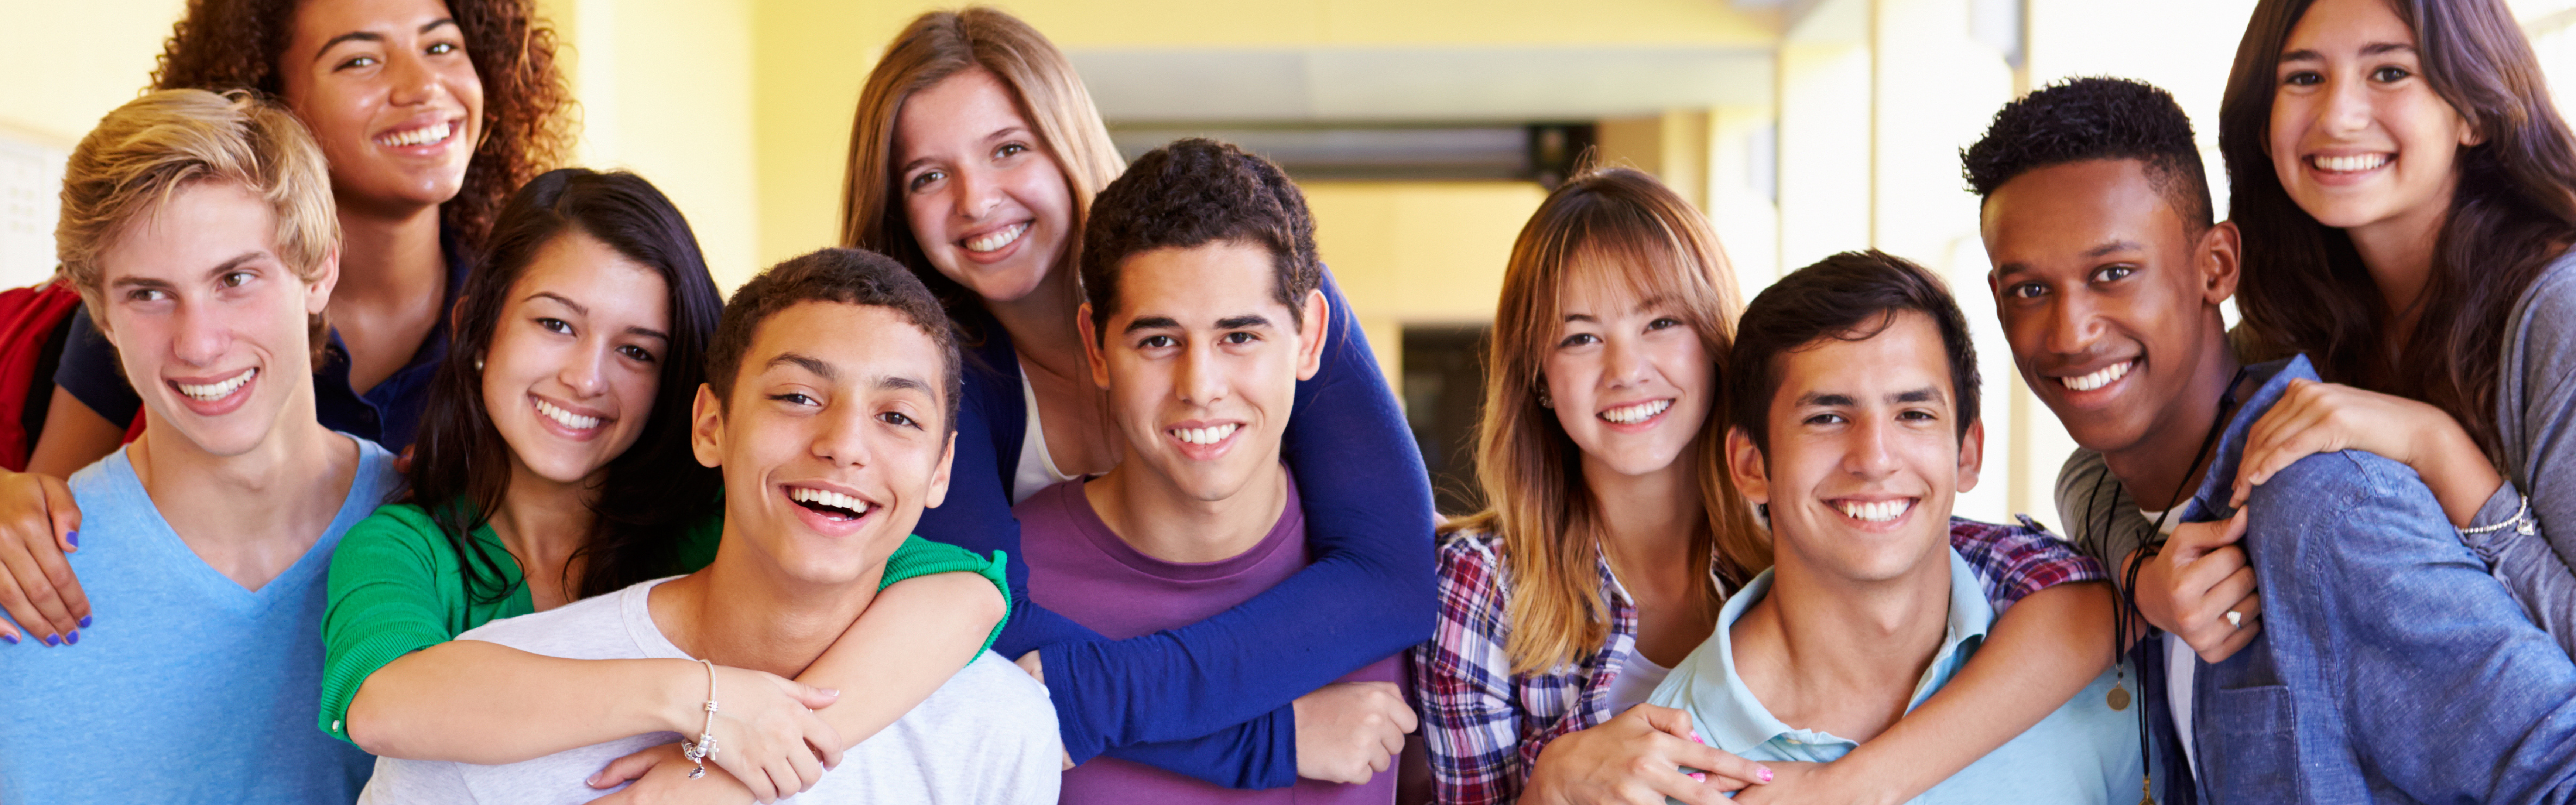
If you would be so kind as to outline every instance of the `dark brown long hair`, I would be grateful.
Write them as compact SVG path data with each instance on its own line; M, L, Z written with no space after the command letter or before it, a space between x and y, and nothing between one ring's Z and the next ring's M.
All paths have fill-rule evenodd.
M480 246L509 194L539 173L563 162L572 143L571 95L555 63L556 38L553 29L536 18L532 0L443 0L465 41L467 54L484 88L483 139L471 159L458 194L440 207L442 227L458 234L467 246ZM278 62L293 33L293 15L304 0L189 0L184 17L175 25L152 77L153 89L197 88L218 91L246 87L272 97L283 97Z
M411 501L429 513L458 554L468 599L487 603L508 597L517 586L503 583L498 559L470 536L500 506L513 474L510 447L493 425L484 403L481 358L487 352L513 286L546 245L572 231L582 232L662 276L671 319L654 402L642 432L627 450L610 461L591 511L595 518L591 532L572 558L582 569L574 597L590 597L679 571L675 537L718 513L720 476L696 462L690 443L691 404L705 375L705 354L723 306L689 226L669 200L649 183L631 173L564 169L542 174L511 198L497 222L488 259L474 269L465 287L449 356L434 377L408 476Z
M2280 56L2290 34L2314 0L2262 0L2247 25L2221 105L2220 146L2230 174L2232 218L2243 231L2244 276L2239 299L2246 321L2266 342L2309 354L2325 378L2430 402L2456 418L2494 462L2503 456L2494 407L2504 331L2517 298L2576 235L2576 139L2555 109L2530 44L2500 0L2387 0L2415 34L2423 78L2484 139L2458 152L2458 182L2435 247L2434 262L2413 333L2398 339L2390 311L2345 231L2320 224L2286 194L2267 151Z
M1578 259L1607 267L1646 297L1671 299L1715 366L1705 418L1692 451L1675 459L1696 464L1706 520L1688 538L1694 599L1713 616L1724 594L1711 581L1712 569L1730 585L1743 583L1771 563L1770 545L1723 465L1726 418L1720 404L1740 302L1730 267L1705 216L1656 179L1630 168L1594 169L1574 177L1551 193L1519 234L1510 253L1488 350L1476 455L1477 478L1491 504L1486 511L1450 524L1446 531L1477 530L1500 535L1512 581L1506 610L1514 627L1505 647L1515 673L1548 669L1598 650L1612 621L1598 578L1600 515L1580 470L1579 449L1540 398L1544 360L1563 326L1562 296Z

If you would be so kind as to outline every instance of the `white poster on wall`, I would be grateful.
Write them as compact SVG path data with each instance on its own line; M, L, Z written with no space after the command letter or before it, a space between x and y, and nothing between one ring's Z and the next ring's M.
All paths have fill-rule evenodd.
M0 288L21 287L43 281L52 274L56 263L53 239L59 205L59 190L69 150L37 142L0 129Z

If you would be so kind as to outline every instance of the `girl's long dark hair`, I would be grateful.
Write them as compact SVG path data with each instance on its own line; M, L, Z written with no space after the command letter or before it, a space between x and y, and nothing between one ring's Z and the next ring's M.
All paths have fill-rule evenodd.
M2273 345L2307 353L2325 378L2429 402L2457 419L2493 462L2503 457L2495 410L2504 330L2518 297L2576 236L2576 139L2557 113L2530 44L2500 0L2387 0L2415 34L2424 80L2484 138L2481 144L2458 151L2456 189L2435 246L2434 263L2412 334L2393 338L2394 318L2346 233L2320 223L2287 196L2267 152L2279 61L2285 42L2313 0L2263 0L2254 11L2236 57L2220 111L2220 145L2230 176L2232 218L2243 231L2242 312L2259 337Z
M653 185L632 173L563 169L540 175L512 196L497 219L485 258L466 281L448 357L433 382L409 473L411 500L429 512L459 556L468 599L489 604L514 593L491 549L470 537L501 504L513 471L510 448L493 425L483 402L480 358L486 354L513 287L545 245L570 232L580 231L661 275L668 289L669 341L661 358L659 387L645 426L633 445L609 463L591 509L596 519L573 562L582 568L578 584L567 583L577 597L590 597L681 570L675 550L677 534L718 513L720 477L694 460L689 433L692 400L703 379L705 350L723 305L691 230L680 213Z

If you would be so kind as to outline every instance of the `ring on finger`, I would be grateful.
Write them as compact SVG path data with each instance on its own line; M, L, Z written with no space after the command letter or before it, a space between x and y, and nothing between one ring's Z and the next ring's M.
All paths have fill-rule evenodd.
M2230 623L2231 628L2240 629L2242 628L2243 613L2231 609L2225 612L2225 618Z

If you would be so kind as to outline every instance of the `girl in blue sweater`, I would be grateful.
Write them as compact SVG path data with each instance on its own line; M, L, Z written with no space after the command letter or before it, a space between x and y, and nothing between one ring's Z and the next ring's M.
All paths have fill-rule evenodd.
M1090 201L1124 167L1083 85L1062 54L1027 24L997 10L973 8L919 16L890 46L864 86L855 118L845 184L842 245L881 251L905 262L942 296L972 350L947 503L924 514L921 534L981 552L1020 552L1013 502L1053 483L1106 470L1118 461L1118 445L1074 329L1080 297L1072 265ZM1351 715L1293 700L1373 661L1428 639L1435 605L1431 490L1412 435L1344 299L1327 274L1324 288L1336 327L1320 373L1299 385L1284 452L1304 497L1316 561L1301 573L1230 611L1180 629L1115 642L1027 602L1025 566L1012 562L1013 618L994 647L1036 673L1051 689L1069 758L1076 763L1105 752L1238 788L1279 788L1299 777L1299 760L1349 738Z

